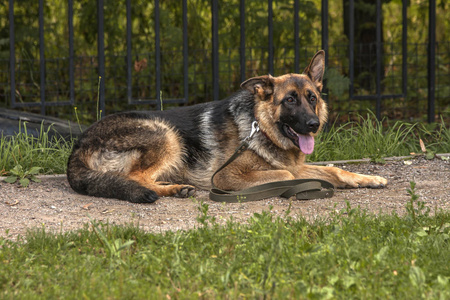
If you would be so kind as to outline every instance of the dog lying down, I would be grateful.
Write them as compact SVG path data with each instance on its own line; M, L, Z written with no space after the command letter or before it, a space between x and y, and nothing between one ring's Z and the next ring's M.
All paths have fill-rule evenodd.
M328 112L326 103L321 98L324 70L324 51L318 51L302 74L288 74L277 77L266 75L248 79L241 84L241 90L223 100L172 109L167 111L127 112L110 115L94 124L82 134L75 146L68 162L67 174L70 185L76 192L92 196L113 198L134 202L153 202L162 196L188 197L194 194L195 188L209 189L211 176L233 153L240 144L250 133L253 121L257 121L260 129L250 141L249 149L215 176L214 183L218 188L225 190L239 190L270 182L297 179L319 179L328 181L340 188L372 187L376 188L385 186L388 181L384 178L353 173L334 167L315 166L305 164L305 156L312 153L315 145L314 138L320 132L327 120Z

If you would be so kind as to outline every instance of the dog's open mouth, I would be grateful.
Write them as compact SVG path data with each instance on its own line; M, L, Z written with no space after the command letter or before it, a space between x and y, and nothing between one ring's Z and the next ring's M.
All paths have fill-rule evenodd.
M295 145L299 147L301 151L305 154L310 154L313 152L314 148L314 138L310 135L299 134L293 130L289 125L283 124L282 127L287 137L291 139Z

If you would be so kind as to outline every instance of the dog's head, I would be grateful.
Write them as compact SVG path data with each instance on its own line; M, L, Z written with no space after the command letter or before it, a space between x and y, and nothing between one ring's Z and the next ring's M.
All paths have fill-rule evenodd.
M328 112L326 103L322 100L321 95L325 65L325 52L322 50L315 54L308 67L304 70L303 74L288 74L277 77L273 77L269 75L251 78L242 83L241 87L248 90L254 95L255 103L255 116L259 123L261 130L276 144L280 147L287 150L297 146L303 153L308 154L312 153L314 146L314 137L320 131L327 120Z

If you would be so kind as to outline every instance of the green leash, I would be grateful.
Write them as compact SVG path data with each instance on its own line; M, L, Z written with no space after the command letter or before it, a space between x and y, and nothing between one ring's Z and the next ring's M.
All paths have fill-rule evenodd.
M295 195L298 200L307 200L314 199L331 198L334 194L335 186L328 181L317 179L300 179L272 182L252 187L238 191L227 191L219 189L215 186L213 180L216 174L227 166L248 149L250 140L259 129L258 123L255 120L252 124L252 130L250 134L241 144L234 153L211 177L211 183L212 187L209 196L211 200L218 202L236 203L254 201L272 197L280 197L289 198Z

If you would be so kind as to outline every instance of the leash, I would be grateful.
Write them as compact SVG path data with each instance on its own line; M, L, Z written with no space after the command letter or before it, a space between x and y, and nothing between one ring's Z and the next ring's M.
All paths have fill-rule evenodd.
M211 200L218 202L236 203L254 201L272 197L280 197L289 198L295 195L298 200L307 200L314 199L331 198L334 194L335 186L328 181L317 179L298 179L272 182L252 187L238 191L228 191L222 190L216 187L213 181L214 177L218 173L241 155L245 151L249 148L249 142L258 131L259 133L259 126L256 120L252 124L252 129L250 135L246 137L234 153L211 177L211 188L209 196Z

